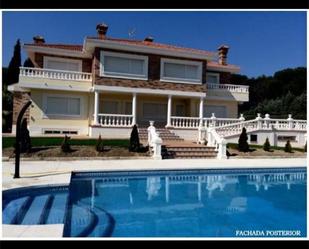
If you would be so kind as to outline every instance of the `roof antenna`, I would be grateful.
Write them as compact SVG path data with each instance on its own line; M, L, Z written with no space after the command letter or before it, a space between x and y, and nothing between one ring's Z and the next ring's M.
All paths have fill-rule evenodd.
M136 32L136 28L133 28L129 30L128 33L129 38L130 38L134 37Z

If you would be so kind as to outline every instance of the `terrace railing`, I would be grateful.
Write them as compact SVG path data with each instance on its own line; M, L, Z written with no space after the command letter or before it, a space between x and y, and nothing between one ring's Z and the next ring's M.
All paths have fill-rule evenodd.
M240 85L224 84L219 84L207 83L206 85L208 90L218 90L216 89L222 90L226 90L231 92L244 93L249 93L249 86L244 85Z
M271 119L269 115L267 113L263 119L259 113L255 120L252 120L239 122L232 124L220 126L215 128L216 132L221 136L223 137L240 134L242 130L243 126L247 131L262 130L270 130L274 129L279 130L294 130L305 131L307 128L307 122L304 120L295 120L293 119L291 114L289 114L288 119Z
M20 76L26 77L37 78L55 79L60 80L81 81L92 81L92 74L90 73L81 72L69 71L52 69L40 68L39 68L20 67Z
M216 118L214 113L211 114L213 115L209 118L205 118L193 117L172 116L171 117L171 126L175 128L190 129L197 129L200 125L206 128L211 127L215 127L237 123L245 119L244 118L241 114L241 116L239 119L235 118Z
M226 142L224 138L231 136L237 135L241 134L243 128L246 128L247 132L261 130L272 130L272 129L288 131L294 130L299 131L306 131L307 127L307 122L304 120L294 120L291 114L289 114L288 119L271 119L268 113L263 119L259 113L256 119L245 121L243 117L242 118L243 120L235 123L219 126L215 126L209 125L207 129L207 127L200 126L199 128L198 141L203 144L206 139L208 142L207 146L214 146L218 152L218 159L226 158Z
M107 127L130 127L134 124L132 122L133 120L133 115L114 114L98 114L98 121L99 125Z

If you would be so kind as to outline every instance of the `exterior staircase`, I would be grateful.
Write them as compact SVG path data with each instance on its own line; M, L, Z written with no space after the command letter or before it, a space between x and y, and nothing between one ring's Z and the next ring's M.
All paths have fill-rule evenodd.
M214 158L217 156L217 152L215 151L215 147L207 147L203 145L196 145L198 144L191 145L179 144L176 144L172 145L166 145L162 146L162 158L165 159L196 159L201 158L199 159L206 158Z
M165 128L156 128L156 130L159 134L159 135L163 142L161 156L162 154L162 159L190 159L197 158L195 159L202 158L214 158L217 156L217 152L215 151L215 147L207 147L204 145L199 145L194 142L190 141L186 141L182 138L177 135L170 130ZM141 127L143 128L138 128L139 133L139 137L141 141L146 142L148 139L148 133L146 127Z
M185 140L181 138L177 135L168 129L164 128L156 128L156 130L159 134L160 138L162 139L163 143L167 141L183 141ZM149 140L148 139L148 133L147 128L141 127L143 128L138 128L139 136L140 140L145 141Z

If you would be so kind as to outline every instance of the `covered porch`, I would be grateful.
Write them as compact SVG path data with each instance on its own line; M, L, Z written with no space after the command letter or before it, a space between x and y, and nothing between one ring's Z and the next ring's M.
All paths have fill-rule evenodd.
M103 91L95 90L93 104L94 108L93 115L92 126L107 127L132 127L135 123L140 127L148 127L150 120L155 121L155 127L161 127L172 128L179 127L196 128L203 123L204 111L204 106L206 93L192 93L198 96L192 96L192 94L186 96L185 93L183 95L168 93L170 94L156 94L133 92L134 93L121 92Z

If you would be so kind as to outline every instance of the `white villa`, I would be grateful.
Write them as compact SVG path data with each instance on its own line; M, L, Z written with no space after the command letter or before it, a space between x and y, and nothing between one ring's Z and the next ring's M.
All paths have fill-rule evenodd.
M147 37L143 40L132 40L107 37L108 25L98 24L96 37L85 37L83 45L55 44L46 43L43 37L38 36L34 37L34 43L22 45L35 67L28 68L21 67L19 82L9 87L10 91L14 92L13 131L19 109L30 98L33 103L26 114L31 136L68 134L81 136L98 137L99 133L104 138L129 138L133 124L139 125L141 139L146 138L149 121L154 121L154 126L158 128L161 139L200 141L207 140L209 146L219 146L223 140L234 141L239 135L242 127L246 127L250 135L249 142L262 143L269 137L271 145L282 145L287 139L291 140L293 146L301 146L305 145L306 121L289 119L271 119L268 114L265 118L258 116L256 120L245 121L243 117L238 115L238 105L249 100L249 86L230 84L231 74L239 72L239 67L228 63L227 56L229 48L223 45L218 48L218 53L158 43L151 37Z

